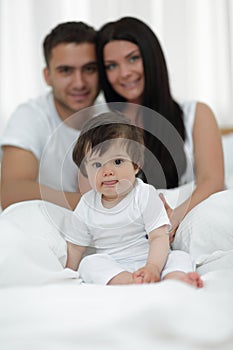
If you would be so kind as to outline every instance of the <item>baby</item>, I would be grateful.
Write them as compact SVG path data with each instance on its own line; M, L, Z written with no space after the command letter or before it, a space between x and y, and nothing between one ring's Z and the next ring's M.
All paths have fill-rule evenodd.
M83 195L74 212L76 231L72 230L66 235L68 256L66 266L75 270L79 269L80 276L86 283L92 283L114 285L118 284L151 283L167 279L176 279L197 287L202 287L203 283L198 273L194 271L192 259L185 251L169 251L169 230L170 222L163 204L155 188L138 178L143 163L144 151L143 134L141 130L119 113L109 112L93 118L86 123L78 139L73 151L73 159L84 176L86 176L92 189ZM92 244L95 248L97 253L82 258L86 248Z

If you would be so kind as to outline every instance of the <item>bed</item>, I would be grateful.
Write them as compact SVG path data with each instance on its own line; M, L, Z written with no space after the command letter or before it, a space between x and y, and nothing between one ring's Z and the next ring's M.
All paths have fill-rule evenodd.
M20 285L0 287L0 350L7 350L77 350L116 350L144 349L175 350L193 350L200 349L233 350L233 250L229 250L229 243L233 248L233 232L229 232L229 240L222 241L220 237L216 237L220 248L217 252L213 247L209 246L207 251L202 249L203 236L199 226L195 232L182 232L182 228L176 244L180 246L185 250L190 250L197 261L198 269L204 281L204 288L196 289L181 282L168 280L157 284L146 285L114 286L101 286L84 284L78 277L77 273L50 265L50 261L44 261L44 268L36 274L33 266L30 275L23 273L28 261L19 260L20 281L26 281ZM233 134L223 136L223 144L225 156L226 182L230 190L229 196L233 195L233 162L231 154L233 147ZM25 221L33 222L34 211L30 203L24 203L27 208ZM11 215L12 223L20 231L20 223L14 220L14 211L17 204L3 215ZM182 194L174 191L167 195L171 205L174 200L182 199ZM226 216L223 220L232 220L233 208L226 208ZM8 230L10 236L9 222L2 220L1 230ZM204 227L206 239L211 235L211 224L210 227ZM43 231L44 227L39 225L36 230ZM223 205L219 196L218 206ZM185 192L189 189L185 187L181 190ZM194 212L190 215L198 215L198 211ZM28 286L27 279L32 282ZM37 207L40 202L35 201Z

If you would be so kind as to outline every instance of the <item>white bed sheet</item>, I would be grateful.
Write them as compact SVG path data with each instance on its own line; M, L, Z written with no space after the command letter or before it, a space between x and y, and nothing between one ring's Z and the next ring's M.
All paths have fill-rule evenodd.
M195 257L199 262L198 270L201 274L205 284L203 289L196 289L177 281L165 281L157 284L137 286L101 286L81 284L76 272L63 268L53 256L53 252L41 261L35 254L39 248L38 244L46 242L43 237L48 235L51 245L60 249L60 243L55 245L57 235L56 226L52 225L48 215L49 208L57 213L59 224L63 219L63 211L49 204L46 210L41 201L33 201L14 205L5 212L1 220L0 232L5 238L10 237L13 231L16 239L15 257L19 264L16 272L14 261L11 268L3 250L0 259L6 259L6 271L17 276L22 284L29 283L38 285L30 286L26 285L0 288L0 350L7 350L105 350L153 349L166 350L204 350L208 349L223 350L233 350L233 239L232 224L224 235L216 235L216 246L224 248L217 251L208 251L215 248L207 244L202 245L204 231L207 239L213 231L210 225L200 227L199 215L203 213L205 204L196 207L192 214L198 226L192 226L192 232L184 223L183 227L184 231L177 244L196 253ZM17 244L21 242L24 248L25 238L30 235L30 243L40 234L41 240L36 239L31 254L19 255ZM210 198L211 212L217 214L219 206L223 207L222 194L216 194L219 200L215 201ZM232 219L233 208L225 204L226 217ZM33 225L35 214L40 219L37 226ZM226 193L231 199L233 190ZM3 269L1 279L5 279ZM227 250L223 251L226 244Z
M177 281L166 281L153 285L110 286L84 285L78 280L68 280L58 284L48 284L43 286L6 288L0 289L0 350L77 350L131 350L143 349L176 350L199 350L203 349L232 350L233 346L233 280L232 271L223 271L211 272L203 276L205 287L201 289L197 289Z
M198 243L198 253L196 257L199 262L198 270L204 281L204 289L196 289L177 281L165 281L157 284L137 286L109 286L83 285L77 277L76 273L66 269L57 269L57 265L48 269L49 262L45 261L45 268L38 271L32 266L33 275L31 278L32 284L38 282L43 285L8 287L0 288L0 350L96 350L153 350L205 350L209 349L220 350L233 350L233 344L233 232L226 232L225 237L229 237L229 241L224 243L220 235L219 239L224 244L228 245L228 250L223 246L221 250L212 252L199 252L202 248ZM182 235L182 240L176 240L180 248L197 251L197 242L203 241L202 232L211 234L212 230L209 226L200 231L194 228L194 232L184 231ZM227 183L229 188L233 188L233 158L231 158L233 135L224 139L224 153L228 155L225 159L225 164L227 171ZM175 191L166 192L168 202L174 205L185 197L190 190L190 186L184 186L179 193ZM2 221L1 228L11 233L10 226L17 224L17 228L21 233L21 228L13 216L11 223ZM33 206L27 213L29 218L33 220ZM228 218L232 218L233 207L226 209L232 213ZM218 213L218 208L213 207L214 212ZM199 215L197 209L192 215ZM20 267L24 271L23 260ZM43 226L36 229L43 231ZM30 219L28 223L30 232ZM34 281L35 270L37 274ZM28 280L27 274L24 280Z

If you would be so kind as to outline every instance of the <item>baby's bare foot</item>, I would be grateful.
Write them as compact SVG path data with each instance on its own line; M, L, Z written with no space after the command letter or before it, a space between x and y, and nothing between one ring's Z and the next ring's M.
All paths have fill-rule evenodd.
M203 286L203 280L202 282L201 278L197 272L188 272L190 273L185 273L183 277L181 276L180 280L188 284L190 284L198 288L202 288Z
M201 278L197 272L192 272L186 273L178 271L175 271L168 274L163 278L166 279L174 279L179 280L185 283L189 284L198 288L202 288L203 286L203 282Z
M108 285L120 285L133 284L135 283L133 278L133 274L127 271L122 271L111 279L108 283Z

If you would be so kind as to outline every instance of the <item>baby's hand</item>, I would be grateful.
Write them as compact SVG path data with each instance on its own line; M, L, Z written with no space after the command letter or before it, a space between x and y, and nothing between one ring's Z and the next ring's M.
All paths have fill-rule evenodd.
M155 264L147 263L145 266L139 269L133 273L133 278L134 282L138 284L147 283L155 283L160 281L160 272Z

